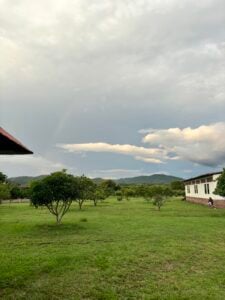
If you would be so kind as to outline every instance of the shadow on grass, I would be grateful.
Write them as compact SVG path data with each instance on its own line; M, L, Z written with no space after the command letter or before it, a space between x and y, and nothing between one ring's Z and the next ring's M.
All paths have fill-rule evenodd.
M32 230L32 231L34 235L39 235L41 234L42 236L46 234L46 235L53 234L59 234L63 233L63 235L77 234L86 229L84 225L77 223L63 223L59 225L55 224L39 224L34 226Z
M85 202L84 205L83 204L82 209L79 209L79 207L74 206L70 208L69 212L76 212L80 213L87 212L96 212L96 211L98 208L111 207L113 206L109 203L105 204L107 203L99 203L101 202L97 203L97 206L96 206L89 204L85 205Z

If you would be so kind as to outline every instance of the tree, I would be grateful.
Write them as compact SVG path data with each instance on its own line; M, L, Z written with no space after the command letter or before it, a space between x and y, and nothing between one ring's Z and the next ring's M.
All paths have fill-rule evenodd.
M69 209L73 200L75 200L79 197L78 192L78 187L77 182L73 176L68 174L67 174L65 170L53 173L40 181L32 182L31 187L31 200L32 204L36 207L43 206L47 207L50 212L55 215L57 224L60 224L63 217Z
M1 172L0 173L0 183L5 183L7 179L7 176Z
M97 203L99 200L102 201L106 199L106 194L105 194L103 189L99 186L97 186L93 194L93 198L92 199L94 203L94 206L97 206Z
M11 188L10 192L12 200L13 199L17 199L22 198L22 196L21 189L16 185L12 185Z
M103 189L106 196L107 197L108 197L115 194L115 193L119 188L119 187L114 181L109 179L110 180L104 180L100 185L101 188Z
M153 201L153 205L157 206L157 207L160 212L161 207L164 205L165 201L165 197L161 195L156 195L155 197L154 195Z
M225 169L223 169L223 171L221 175L219 177L217 181L217 186L214 192L214 194L219 195L223 197L225 197Z
M115 193L118 201L122 201L123 199L123 194L121 190L117 190L119 191L115 191L117 192Z
M185 196L185 189L184 182L182 181L174 181L170 183L170 187L174 196Z
M78 191L79 197L78 195L77 201L79 205L80 211L82 208L82 206L85 200L93 200L96 187L96 186L92 180L84 176L82 176L76 178L78 185Z
M151 185L143 187L143 197L144 197L146 201L150 202L155 196L159 195L163 195L164 191L164 190L163 186L157 185Z
M162 190L162 195L166 197L170 197L174 195L174 193L172 189L168 186L164 186Z
M127 200L131 199L130 198L130 197L134 197L135 194L133 189L130 187L123 187L122 190L123 195L126 199Z
M183 181L181 181L177 180L179 181L174 181L170 183L171 189L176 190L183 190L184 189L184 185Z
M10 199L10 189L9 185L4 183L0 183L0 205L2 202L2 200Z

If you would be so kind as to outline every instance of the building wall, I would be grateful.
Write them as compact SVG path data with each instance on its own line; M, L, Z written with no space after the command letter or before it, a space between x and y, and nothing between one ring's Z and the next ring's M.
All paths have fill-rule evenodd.
M221 174L215 174L211 179L207 178L203 178L200 180L195 180L190 183L186 183L185 188L185 192L186 198L187 200L192 202L204 204L208 205L208 199L211 197L214 201L215 206L218 207L225 207L225 198L220 196L213 193L214 192L217 185L217 180L220 175ZM205 184L209 184L209 194L205 193ZM195 191L195 185L197 186L198 192L197 194ZM188 189L190 189L190 193L189 194Z
M208 199L204 198L187 197L186 197L186 201L188 201L194 203L206 205L208 206ZM214 198L213 203L214 201L214 207L219 208L225 208L225 199L221 200L215 200Z

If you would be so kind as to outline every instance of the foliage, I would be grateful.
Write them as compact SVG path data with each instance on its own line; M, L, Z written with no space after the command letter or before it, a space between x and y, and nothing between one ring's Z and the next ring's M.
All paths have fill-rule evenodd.
M123 194L121 190L119 190L115 192L115 194L117 198L118 201L122 201L123 199Z
M0 183L5 183L7 179L7 176L1 172L0 173Z
M20 188L16 185L12 185L10 190L11 198L13 199L17 199L22 198L22 195L21 188Z
M10 199L10 188L9 184L4 183L0 183L0 203L2 203L2 200Z
M51 213L55 215L57 224L60 224L63 217L69 209L71 204L73 200L77 199L79 197L78 192L78 187L77 183L75 179L72 175L67 174L65 171L53 173L42 180L35 182L31 183L31 200L32 204L36 207L42 206L46 206Z
M123 196L127 199L125 200L129 200L130 198L135 196L135 192L133 188L129 187L122 187L122 189L121 189Z
M160 212L161 207L164 205L165 201L165 197L161 195L156 195L155 197L154 195L153 204L153 205L157 206L157 207Z
M83 175L83 176L75 178L77 183L78 190L78 194L77 201L79 205L80 211L82 208L82 206L85 200L93 200L96 187L96 186L92 180L88 178Z
M24 187L22 188L21 186L20 191L22 200L23 199L30 199L31 195L31 188L29 187Z
M184 190L184 185L183 181L174 181L170 183L170 186L172 190Z
M166 197L174 195L172 190L169 186L165 185L146 185L141 187L141 195L145 200L149 202L150 201L156 196L160 195Z
M171 181L170 187L174 196L180 196L184 197L185 195L185 189L184 182L182 181L173 181L172 183Z
M106 199L107 198L104 190L101 186L96 186L95 191L94 191L92 200L93 200L95 206L97 206L97 202L100 201L102 201Z
M225 169L223 169L223 171L221 175L219 177L217 181L217 186L214 192L214 194L219 195L223 197L225 197Z
M114 181L109 179L110 180L105 180L101 182L99 186L100 186L101 189L103 189L104 193L106 196L107 197L114 195L116 191L120 189L120 188Z

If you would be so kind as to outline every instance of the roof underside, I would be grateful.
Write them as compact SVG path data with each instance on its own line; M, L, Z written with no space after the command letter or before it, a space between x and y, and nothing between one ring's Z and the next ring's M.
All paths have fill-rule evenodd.
M7 132L2 128L0 126L0 155L5 155L5 154L9 155L22 154L33 154L33 152L28 149L23 145L16 139Z
M212 172L214 173L209 173L197 176L198 177L195 177L184 180L184 182L188 182L194 180L200 179L208 177L215 175L221 174L223 172Z

